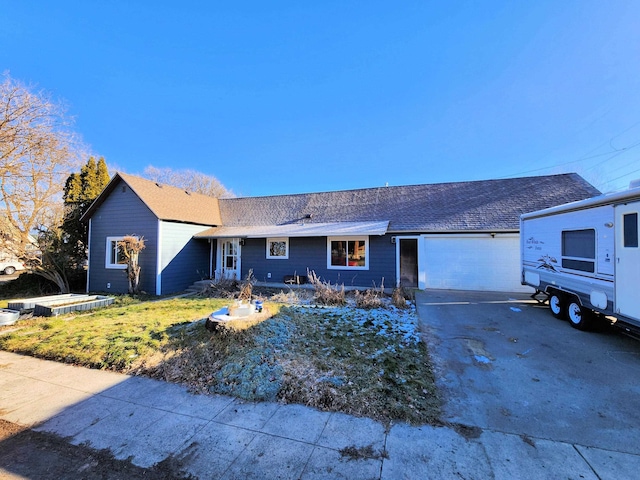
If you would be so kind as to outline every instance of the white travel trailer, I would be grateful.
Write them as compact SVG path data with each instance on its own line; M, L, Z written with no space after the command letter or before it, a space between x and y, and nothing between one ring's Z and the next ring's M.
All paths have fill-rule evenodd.
M545 293L548 297L551 312L558 318L568 318L572 326L579 329L588 328L595 318L603 316L629 331L640 332L640 258L639 235L640 187L622 192L600 196L522 215L520 224L522 284L534 287L537 293Z

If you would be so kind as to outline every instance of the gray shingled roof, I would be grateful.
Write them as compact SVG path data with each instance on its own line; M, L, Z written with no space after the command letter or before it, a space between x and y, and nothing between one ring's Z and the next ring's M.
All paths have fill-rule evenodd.
M317 193L223 199L219 200L222 223L225 227L272 225L283 225L301 222L310 223L389 221L389 232L497 231L518 231L520 214L600 195L599 191L577 174L568 174L480 181L386 187Z
M159 220L174 221L212 226L221 224L221 220L218 202L216 198L196 193L188 192L177 187L161 184L135 176L122 173L117 173L85 214L82 219L90 218L92 214L121 181L125 182L131 189L147 206Z

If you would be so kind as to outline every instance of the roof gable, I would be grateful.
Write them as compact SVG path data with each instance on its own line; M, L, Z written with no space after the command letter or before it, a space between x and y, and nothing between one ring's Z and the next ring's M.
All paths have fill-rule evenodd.
M121 173L116 174L81 219L83 220L90 218L96 210L104 201L122 182L128 186L152 212L160 220L207 225L221 225L221 220L218 199L206 195L189 192L173 186L161 184L135 176Z
M480 181L386 187L317 193L224 199L219 200L223 226L230 227L291 224L300 222L311 223L389 221L389 232L487 231L492 230L519 230L519 215L532 211L599 195L598 190L576 174L568 174Z

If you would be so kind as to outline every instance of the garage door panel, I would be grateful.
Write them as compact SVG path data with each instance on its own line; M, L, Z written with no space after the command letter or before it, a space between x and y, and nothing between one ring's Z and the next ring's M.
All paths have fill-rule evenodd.
M425 256L424 268L427 288L470 290L505 291L530 291L520 284L519 247L519 237L515 235L497 235L493 238L488 236L446 237L424 237L425 244L424 248Z

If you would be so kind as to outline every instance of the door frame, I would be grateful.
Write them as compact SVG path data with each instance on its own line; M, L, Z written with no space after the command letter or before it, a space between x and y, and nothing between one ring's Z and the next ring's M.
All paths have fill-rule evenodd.
M242 243L240 237L236 237L232 238L218 238L216 243L217 243L216 263L218 267L215 271L215 280L224 279L234 279L240 281L241 279L241 251ZM235 269L227 269L225 261L225 248L230 243L236 247L235 262Z
M420 240L423 237L419 235L408 235L404 236L393 236L396 249L396 287L399 287L401 278L400 273L401 262L400 255L400 244L402 240L416 240L417 246L417 257L416 261L417 271L417 288L422 289L424 288L424 280L421 274L420 261L422 254L422 245L424 242Z

